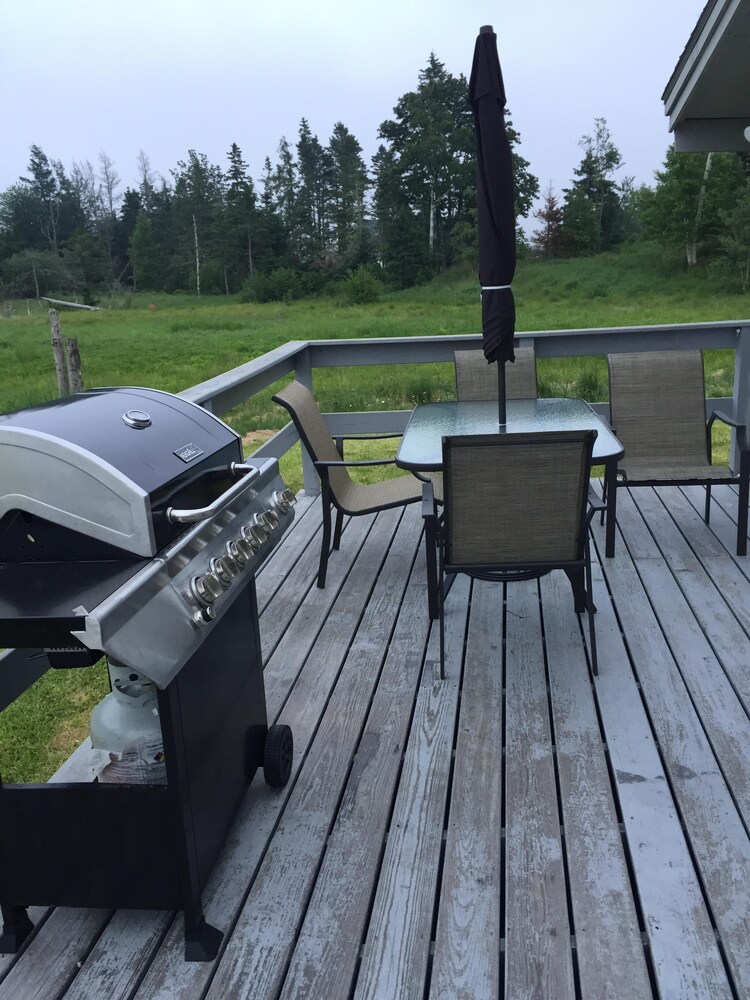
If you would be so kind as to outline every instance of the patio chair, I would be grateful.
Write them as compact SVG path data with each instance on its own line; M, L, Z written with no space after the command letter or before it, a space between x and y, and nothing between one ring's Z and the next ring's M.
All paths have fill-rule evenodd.
M618 486L691 485L704 485L706 492L704 520L709 523L712 484L739 484L737 555L747 555L748 483L750 476L750 453L745 426L718 410L713 410L707 422L702 354L700 350L687 350L608 355L612 428L624 446L624 456L618 467ZM736 429L739 455L739 469L736 475L728 467L712 466L711 429L716 418Z
M333 550L339 550L344 515L356 516L421 501L423 481L409 475L396 477L371 484L359 484L349 476L348 468L394 464L394 459L382 459L347 461L343 455L343 443L345 439L373 440L398 437L398 434L369 435L352 435L333 439L313 395L307 387L295 380L272 397L273 401L281 405L289 412L304 446L311 458L320 477L323 520L323 534L317 584L322 589L325 585L328 559L331 548L331 508L336 508L336 520L333 535ZM434 477L434 488L440 503L442 487L438 477Z
M497 364L488 364L481 349L454 352L456 379L456 398L460 401L498 399ZM537 397L536 367L533 347L520 347L515 349L516 362L505 364L506 399L533 398Z
M594 512L603 508L603 502L589 488L593 444L598 432L592 430L447 437L443 439L443 513L439 518L430 483L424 485L423 516L434 523L431 531L438 548L440 643L440 671L444 677L444 609L447 577L462 572L476 578L506 582L536 578L558 568L566 571L572 585L576 613L588 612L592 671L598 673L590 560L589 525Z

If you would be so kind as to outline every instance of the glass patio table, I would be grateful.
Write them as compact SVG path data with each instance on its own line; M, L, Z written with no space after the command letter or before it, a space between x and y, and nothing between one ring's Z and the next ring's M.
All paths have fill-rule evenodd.
M617 490L615 484L618 462L624 453L624 448L606 422L584 400L563 398L537 398L533 399L507 399L506 404L507 424L498 425L498 401L455 401L418 404L410 417L396 456L396 465L417 473L441 470L442 464L442 438L448 436L590 429L598 431L593 448L593 463L603 465L605 470L606 512L605 555L614 556Z

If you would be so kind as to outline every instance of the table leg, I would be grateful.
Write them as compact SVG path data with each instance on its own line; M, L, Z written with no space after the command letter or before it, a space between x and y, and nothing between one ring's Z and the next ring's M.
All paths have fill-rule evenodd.
M613 558L615 551L616 508L617 488L617 459L609 459L605 464L606 516L605 545L605 555Z

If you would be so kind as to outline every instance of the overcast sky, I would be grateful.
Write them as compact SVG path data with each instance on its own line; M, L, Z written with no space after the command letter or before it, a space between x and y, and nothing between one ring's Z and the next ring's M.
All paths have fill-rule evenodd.
M0 191L25 174L32 142L69 169L75 161L97 163L102 149L113 160L124 187L136 184L138 151L144 150L156 172L165 176L193 148L224 168L230 143L237 141L257 181L266 155L274 162L281 135L295 143L302 116L324 145L339 119L357 136L368 164L378 145L377 131L401 95L414 89L432 51L453 75L469 75L476 33L483 23L494 25L512 120L521 137L521 150L544 190L550 182L558 195L582 157L579 138L593 131L595 117L604 117L626 164L619 174L650 184L671 140L660 96L699 16L705 0L518 0L507 4L473 0L306 0L0 0Z

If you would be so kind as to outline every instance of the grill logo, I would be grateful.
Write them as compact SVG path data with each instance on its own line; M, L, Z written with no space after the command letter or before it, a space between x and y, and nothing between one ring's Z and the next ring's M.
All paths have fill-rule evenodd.
M204 451L194 443L191 442L173 451L173 453L185 463L189 463L199 456L204 454Z

